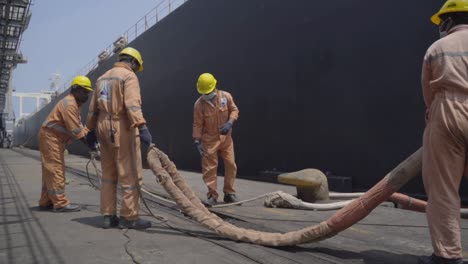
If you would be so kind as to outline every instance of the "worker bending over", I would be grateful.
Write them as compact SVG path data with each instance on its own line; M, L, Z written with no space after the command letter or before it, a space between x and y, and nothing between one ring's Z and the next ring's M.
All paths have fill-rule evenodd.
M224 161L225 170L224 179L224 202L229 203L237 202L234 185L237 171L237 167L235 162L234 147L232 136L232 127L235 121L238 119L239 111L230 93L216 89L217 80L209 73L205 73L199 76L197 84L197 90L201 95L194 105L193 135L194 143L202 158L202 167L203 179L208 188L207 199L204 203L209 206L215 205L218 199L217 184L218 153Z
M72 81L70 94L57 103L46 119L39 131L38 139L42 165L42 190L39 205L39 210L49 210L53 209L56 212L71 212L80 210L80 206L71 204L65 195L65 168L64 157L65 143L70 143L75 139L80 139L84 141L88 130L82 126L80 111L83 104L87 101L89 94L92 90L91 82L86 76L77 76Z

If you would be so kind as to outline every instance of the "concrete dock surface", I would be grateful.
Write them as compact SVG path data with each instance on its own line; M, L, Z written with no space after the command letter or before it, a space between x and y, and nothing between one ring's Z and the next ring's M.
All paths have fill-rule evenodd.
M86 170L89 158L72 155L66 155L66 196L74 203L82 205L81 212L65 213L56 213L49 211L39 211L37 207L41 189L41 165L38 151L29 149L0 149L0 263L114 263L199 263L203 264L240 263L388 263L417 263L417 256L431 254L432 250L425 214L384 206L380 206L362 221L334 237L320 242L290 247L274 248L236 242L220 237L182 214L175 205L149 196L145 196L152 212L169 220L166 224L150 216L145 207L141 205L141 214L144 219L153 221L153 227L143 231L100 228L102 217L99 212L99 190L95 189L88 180ZM224 220L241 227L270 232L288 232L316 224L330 217L335 211L310 211L269 208L263 207L263 199L241 205L214 209ZM238 179L236 183L238 198L244 199L279 190L295 194L295 188L291 186ZM182 175L200 198L204 198L206 190L199 173L181 171ZM160 195L169 197L149 170L144 170L144 188ZM462 220L462 235L465 258L468 255L468 220ZM96 172L92 166L88 165L90 176L94 177ZM219 177L218 190L222 190L223 177Z

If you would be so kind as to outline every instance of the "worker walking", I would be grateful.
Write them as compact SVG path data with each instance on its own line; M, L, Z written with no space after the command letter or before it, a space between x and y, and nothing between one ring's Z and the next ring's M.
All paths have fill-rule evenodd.
M423 180L428 199L426 211L434 254L428 257L420 257L419 263L463 263L462 254L460 222L460 198L458 193L462 177L467 166L468 138L468 0L449 0L443 6L431 19L434 24L438 25L441 38L437 41L427 50L422 67L422 83L424 99L427 108L426 113L426 125L423 141Z
M234 184L237 172L237 167L235 162L234 147L232 136L232 127L235 121L238 119L239 111L230 93L216 89L217 81L211 73L205 73L199 76L197 84L197 90L201 95L194 105L193 135L194 143L202 158L202 167L203 179L208 188L207 199L204 203L209 206L216 205L218 196L217 185L218 153L224 161L225 170L224 181L224 202L229 203L238 202L235 192Z
M100 145L102 173L101 200L101 213L104 217L103 228L116 227L134 229L143 229L151 227L151 222L139 218L139 207L140 189L142 178L142 166L140 141L148 145L153 141L142 112L139 80L135 73L143 70L143 61L141 55L136 49L128 47L120 52L118 57L119 61L108 71L97 79L95 92L90 103L87 125L91 132L87 138L91 148L93 149L97 139ZM117 184L121 186L122 196L120 215L120 220L117 216Z
M65 143L70 143L75 139L80 139L84 141L88 130L82 126L80 113L81 107L87 100L89 95L92 90L91 82L86 76L77 76L72 81L70 94L57 103L46 119L39 131L38 138L42 164L42 190L39 205L39 210L49 210L53 209L56 212L71 212L80 210L80 206L71 204L65 195L65 171L64 157Z

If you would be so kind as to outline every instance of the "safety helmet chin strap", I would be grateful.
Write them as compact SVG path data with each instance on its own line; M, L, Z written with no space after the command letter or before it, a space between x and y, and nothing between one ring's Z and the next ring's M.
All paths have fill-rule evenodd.
M440 17L441 21L439 25L439 32L441 36L442 37L448 35L448 33L451 29L457 25L464 24L468 24L468 12L452 12L454 13L449 13L441 15Z
M137 60L133 57L129 55L121 55L119 61L125 63L126 63L131 67L134 72L137 72L140 66Z
M442 32L447 32L454 26L454 22L451 16L448 16L447 18L443 20L439 26L439 31Z
M132 63L131 61L132 66L132 70L136 73L138 70L140 66L139 65L138 61L135 59L133 59Z
M88 94L89 92L84 88L78 85L73 85L70 92L74 97L78 104L81 105L85 103L88 99Z

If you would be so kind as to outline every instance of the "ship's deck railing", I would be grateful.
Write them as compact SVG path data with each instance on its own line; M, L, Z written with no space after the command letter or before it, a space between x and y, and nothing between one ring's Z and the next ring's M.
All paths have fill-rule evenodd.
M133 25L124 32L121 36L121 38L125 39L128 44L135 39L144 32L151 27L157 24L161 20L168 15L173 11L189 0L162 0L152 9ZM87 75L91 71L98 67L103 60L100 61L99 56L96 56L95 58L78 71L75 75L65 82L61 91L61 92L67 89L71 83L73 77L77 75ZM107 52L106 58L111 57L114 53L115 48L114 43L109 44L103 52Z

